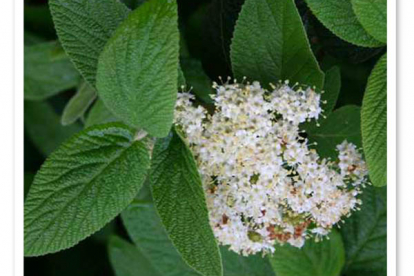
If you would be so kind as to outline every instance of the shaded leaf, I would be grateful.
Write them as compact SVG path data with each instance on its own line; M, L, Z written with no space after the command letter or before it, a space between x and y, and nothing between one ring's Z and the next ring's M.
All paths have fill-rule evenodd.
M343 238L347 256L344 270L344 274L348 276L377 275L386 275L387 265L387 230L386 187L379 188L368 186L363 191L361 198L362 201L361 210L353 213L351 217L346 219L344 224L340 227Z
M54 252L71 247L101 228L118 214L133 200L146 178L150 160L147 148L141 141L135 141L135 132L121 124L113 123L89 128L75 135L57 149L46 161L36 175L26 200L24 208L25 242L25 256L36 256Z
M386 53L378 62L374 68L369 78L363 101L361 115L361 123L363 147L371 181L376 186L383 186L387 184L387 57Z
M188 88L192 87L192 92L198 97L202 100L207 103L211 103L213 101L209 95L215 93L212 88L212 82L208 76L205 73L199 60L188 58L184 58L186 59L181 59L181 64Z
M75 87L79 82L80 76L58 43L54 42L47 42L43 43L39 43L32 46L24 46L24 98L27 100L43 100L65 90Z
M71 98L65 107L63 112L61 121L62 125L68 125L74 123L78 118L83 118L85 113L88 108L92 103L96 97L96 93L94 89L87 83L83 82L78 89L77 93Z
M233 72L237 79L241 79L245 76L252 81L260 81L265 87L270 83L275 83L280 80L289 80L293 83L297 82L314 86L321 89L323 85L324 74L320 69L316 60L311 51L302 22L293 0L246 0L239 17L235 29L231 47L231 56Z
M176 132L172 131L166 138L157 140L153 152L153 157L151 165L150 181L154 202L162 222L172 242L185 261L192 267L202 274L211 276L223 274L220 253L212 230L209 224L208 211L206 205L204 192L202 186L201 178L199 175L196 164L191 152Z
M335 110L327 119L322 121L320 127L310 125L305 127L306 132L310 142L317 142L316 149L320 156L325 158L330 157L336 160L337 154L336 146L346 140L349 142L354 143L357 147L361 147L361 130L360 107L349 105Z
M95 125L107 123L112 122L121 121L115 117L108 109L104 104L102 100L98 99L94 104L93 106L89 112L87 118L85 122L85 127L89 127Z
M340 68L337 66L335 66L330 69L326 71L325 76L324 88L324 93L321 97L321 101L326 101L327 103L323 105L324 114L325 116L329 116L332 112L333 111L337 101L339 94L341 86L341 79Z
M177 6L175 1L163 0L151 0L143 4L133 12L119 27L109 41L99 59L97 82L98 93L110 111L123 121L132 126L144 129L153 136L162 137L167 135L171 127L177 91L178 69L179 38L177 18Z
M31 140L36 147L44 156L48 156L53 151L68 138L82 129L80 125L76 124L68 126L62 126L60 122L60 117L47 102L38 102L24 101L24 124L25 130L28 134Z
M270 261L277 276L339 276L345 261L345 252L341 236L337 231L333 230L328 239L317 243L312 240L307 240L303 248L297 248L287 244L275 248L275 253L270 257Z
M110 240L108 246L108 252L111 263L116 275L117 276L163 276L155 267L151 265L148 258L135 246L120 238L116 236L112 236Z

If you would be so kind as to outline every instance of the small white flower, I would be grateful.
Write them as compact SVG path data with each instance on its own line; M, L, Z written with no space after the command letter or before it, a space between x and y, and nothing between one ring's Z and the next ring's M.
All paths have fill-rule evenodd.
M181 127L195 156L204 185L211 226L218 241L224 245L229 245L230 249L243 255L254 254L258 252L269 253L273 252L275 243L287 243L297 247L303 247L306 236L312 236L316 239L328 235L334 225L344 217L349 215L361 203L358 198L362 184L367 183L367 168L356 146L346 141L337 146L339 163L320 158L316 151L309 149L307 140L300 136L300 123L313 119L318 119L322 110L320 106L320 95L310 88L290 88L287 83L278 85L273 91L264 90L257 81L252 84L213 84L218 94L212 95L215 105L215 113L211 115L201 106L193 106L194 96L188 93L180 93L177 100L175 116L175 123ZM316 226L311 230L307 228L311 223Z

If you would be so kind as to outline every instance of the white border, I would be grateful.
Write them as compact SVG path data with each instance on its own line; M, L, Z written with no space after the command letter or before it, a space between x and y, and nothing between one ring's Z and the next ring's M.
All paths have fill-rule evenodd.
M398 275L414 275L414 267L412 259L414 248L414 218L412 209L408 204L414 202L414 178L410 172L414 172L414 111L414 91L413 87L414 73L414 38L413 23L414 1L410 0L400 0L398 7L398 29L399 62L398 78L399 82L398 103L398 124L396 124L397 77L396 72L397 55L396 50L396 3L392 0L388 0L388 41L387 45L388 65L388 96L387 100L388 112L388 138L388 219L387 223L388 275L396 275L397 266L396 235L396 178L397 167L396 150L396 129L398 125L398 147L399 151L398 162L399 181L398 188ZM0 155L1 159L0 208L2 225L0 239L0 259L1 275L23 275L23 98L23 0L3 1L0 11L1 40L0 45L0 70L1 82L0 103L0 129L3 133L0 137L0 143L2 150ZM11 119L14 113L14 126ZM12 29L14 13L14 31ZM14 225L14 230L8 226Z
M396 243L397 239L396 232L396 187L397 183L396 168L396 156L397 152L396 137L396 87L397 89L396 80L396 33L396 1L388 0L387 11L387 275L390 276L397 275Z

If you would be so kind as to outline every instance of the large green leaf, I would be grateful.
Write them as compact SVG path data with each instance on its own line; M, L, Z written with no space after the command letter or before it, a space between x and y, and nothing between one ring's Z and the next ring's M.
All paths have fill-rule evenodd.
M50 0L49 4L55 26L59 39L63 46L66 52L82 75L92 86L95 86L98 58L111 35L120 23L127 17L129 10L125 5L116 0Z
M367 33L355 15L352 7L351 0L305 0L315 16L321 21L321 23L336 35L346 41L359 46L368 47L378 47L383 45L383 43L375 39Z
M279 80L289 80L293 83L297 82L322 88L324 76L310 48L302 22L293 0L246 0L238 19L235 29L231 47L231 58L233 71L236 78L240 80L245 76L252 81L256 80L267 86L270 82L275 83Z
M361 197L362 203L361 210L354 213L345 222L341 227L341 231L343 238L347 257L344 272L348 276L380 275L385 276L387 268L387 230L386 187L377 188L369 186L364 189Z
M276 276L270 264L268 259L264 257L259 254L253 255L248 257L242 256L230 250L226 247L220 247L220 249L223 261L224 275L227 276Z
M108 252L111 264L115 272L116 276L161 276L165 275L159 272L156 267L152 266L149 259L135 246L120 238L116 236L112 236L110 240L108 246Z
M186 264L173 245L167 234L157 213L148 187L144 186L135 200L128 206L126 210L122 212L122 219L129 235L132 240L149 259L152 264L165 276L190 276L201 275Z
M88 108L92 103L96 96L96 92L88 83L84 82L79 86L77 93L70 99L65 108L63 112L61 121L62 125L66 125L74 123L78 119L83 117L85 113Z
M369 78L363 101L361 115L361 123L363 147L369 171L369 176L374 186L383 186L387 184L387 58L386 53L378 62L374 68Z
M68 57L58 43L54 42L47 42L43 43L39 43L32 46L24 46L24 98L27 100L42 100L52 96L60 92L74 87L78 84L80 77L78 73L71 63Z
M289 245L280 246L276 247L275 252L270 258L270 262L278 276L339 276L345 261L345 254L343 242L339 233L335 230L329 235L329 239L317 243L312 240L307 240L304 247L300 249Z
M26 200L24 210L25 222L25 256L34 256L55 252L72 246L101 228L125 208L133 199L141 187L146 177L150 161L147 147L140 141L135 141L135 132L122 124L112 123L89 128L75 135L56 150L46 161L36 175Z
M98 93L105 104L115 115L130 125L144 129L153 136L162 137L167 135L171 127L177 91L178 71L179 38L177 18L177 6L175 1L165 0L150 0L139 7L121 24L107 44L99 60L97 80Z
M102 100L98 99L94 104L89 112L87 117L85 121L85 127L89 127L93 125L102 124L112 122L121 121L118 119L107 109Z
M356 16L361 24L370 35L379 41L386 43L387 41L387 0L351 0L352 6Z
M157 210L171 240L185 261L192 267L204 275L213 276L223 274L220 253L212 230L209 224L208 211L206 205L204 192L202 186L201 178L199 175L196 164L191 152L178 134L174 130L165 138L157 140L153 152L153 157L151 167L150 180L152 192Z
M69 126L62 126L60 122L60 117L47 102L40 102L24 101L24 127L31 140L36 147L44 156L48 156L53 151L62 143L71 136L81 130L83 128L78 124L73 124Z
M321 157L329 157L336 159L337 155L336 146L346 140L353 143L358 147L361 147L361 130L360 107L351 105L344 106L334 111L327 119L322 121L320 126L306 125L305 129L310 142L317 142L316 149Z

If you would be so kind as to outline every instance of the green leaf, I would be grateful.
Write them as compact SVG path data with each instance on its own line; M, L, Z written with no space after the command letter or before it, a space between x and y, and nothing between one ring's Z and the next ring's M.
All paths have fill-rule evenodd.
M153 152L153 157L151 165L150 182L156 208L171 240L185 261L196 270L204 275L212 276L217 275L222 275L222 267L220 253L212 230L209 224L208 212L201 180L192 153L174 129L170 135L165 138L157 140Z
M116 276L135 276L139 275L146 276L144 275L157 276L163 276L156 268L152 266L149 260L137 247L122 239L116 236L110 238L108 246L108 252L110 261L115 272Z
M129 10L125 5L116 0L50 0L49 4L55 26L59 39L70 58L83 77L93 86L95 86L98 58L111 35L120 23L127 17Z
M56 150L46 161L36 175L26 200L24 209L25 225L25 256L36 256L54 252L71 247L101 228L125 208L133 199L141 187L146 177L150 161L147 147L140 141L135 141L135 132L122 124L112 123L89 128L75 135Z
M182 67L185 78L188 86L192 88L192 92L199 98L203 101L207 103L212 103L212 99L211 99L210 95L215 93L212 88L212 82L208 76L205 73L199 60L190 58L182 58L180 63Z
M387 58L386 53L378 62L374 68L368 80L366 91L364 95L361 114L361 126L363 147L371 181L376 186L383 186L387 184Z
M157 213L151 196L149 188L144 185L136 199L121 214L123 222L131 239L148 258L153 265L165 276L191 276L200 275L186 264L173 245Z
M83 117L85 113L88 108L92 103L96 97L96 93L94 89L87 83L83 82L78 89L77 93L70 99L63 112L61 121L62 125L68 125L74 123L78 119Z
M328 239L317 243L312 240L307 240L304 247L300 249L289 245L279 246L275 249L275 253L270 257L270 261L277 276L300 276L304 275L309 276L339 276L345 261L345 255L344 246L340 234L335 230L333 230Z
M31 140L36 147L44 156L48 156L53 151L68 138L82 129L79 124L75 124L68 126L62 126L60 122L60 117L47 102L40 102L24 101L24 124L25 130L28 134Z
M99 59L97 79L98 93L111 112L128 124L135 127L144 129L150 134L157 137L163 137L167 135L171 127L177 91L178 70L179 36L177 24L177 6L175 1L167 0L151 0L143 4L133 12L119 27L109 41Z
M383 43L375 39L367 33L358 20L352 8L351 0L305 0L315 16L320 20L322 24L340 38L348 42L359 46L368 47L378 47L383 45Z
M108 246L108 252L111 264L115 272L116 276L163 276L156 268L152 266L148 258L135 246L116 236L110 238Z
M260 254L252 255L248 257L242 256L230 250L226 247L220 247L221 254L223 259L224 273L225 276L276 276L267 258L261 256Z
M24 47L24 98L27 100L43 100L65 90L75 87L79 82L80 77L78 73L71 63L69 59L57 42L47 42Z
M364 28L369 34L380 42L387 43L387 0L351 0L353 10L357 18Z
M387 264L387 218L386 187L377 188L377 187L368 186L363 191L361 198L362 201L361 210L354 213L345 222L341 228L341 233L343 237L347 257L344 270L344 274L348 276L379 275L386 276Z
M347 105L340 108L331 113L331 114L327 119L322 121L320 126L307 125L305 128L309 141L317 143L316 148L320 156L324 158L330 157L336 160L337 156L336 146L346 140L349 142L354 143L357 147L361 147L361 130L360 107L351 105Z
M245 76L252 81L258 80L265 86L271 83L275 83L279 80L289 80L293 83L297 82L317 87L321 90L323 83L324 75L311 51L302 22L293 0L246 0L238 19L235 29L231 47L231 58L233 71L236 78L240 80Z
M325 74L324 93L321 97L321 100L327 102L323 107L324 112L322 113L326 116L329 116L332 112L333 111L337 101L339 94L341 86L341 79L340 68L337 66L335 66L328 70L327 70Z
M95 125L113 122L121 121L118 119L107 109L102 100L98 99L92 107L88 114L87 118L85 122L85 127L89 127Z

